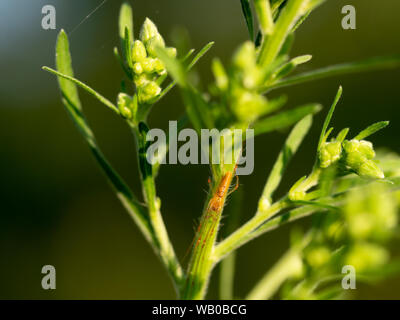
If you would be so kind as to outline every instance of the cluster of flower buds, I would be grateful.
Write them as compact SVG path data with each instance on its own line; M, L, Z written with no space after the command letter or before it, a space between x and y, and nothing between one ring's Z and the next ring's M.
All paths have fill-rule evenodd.
M118 96L117 102L118 108L122 117L128 120L133 120L135 117L137 109L137 104L135 104L132 98L128 95L124 93L120 93Z
M311 279L316 276L321 277L340 272L344 265L349 265L355 268L357 273L380 272L382 267L389 259L390 253L384 246L395 234L398 223L398 202L394 193L387 186L379 181L360 188L355 188L346 195L345 202L341 207L339 212L329 212L325 214L320 226L314 234L311 242L304 248L302 256L305 269L304 277ZM305 292L299 292L302 296Z
M233 67L235 79L232 84L231 91L231 108L236 117L241 121L246 122L253 121L262 113L268 108L268 102L267 98L259 93L258 91L262 77L262 73L259 66L257 64L257 57L254 43L247 41L237 51L233 59Z
M140 40L135 40L132 49L132 57L134 78L134 82L137 88L139 103L145 103L149 102L160 94L161 89L157 81L159 77L166 74L166 69L163 63L157 56L156 51L157 47L164 48L171 56L175 57L177 53L175 48L165 48L165 44L164 40L160 34L155 24L147 17L140 31Z
M355 171L359 175L363 177L383 179L384 177L384 173L373 160L375 154L372 143L364 140L360 141L354 139L349 141L345 140L343 143L343 147L345 155L345 163L350 169Z
M319 164L321 168L326 168L339 161L344 165L346 169L354 172L363 177L377 179L384 179L384 174L383 172L374 161L375 153L371 142L363 140L354 140L345 140L342 142L339 141L327 142L322 145L319 151Z
M269 109L269 104L267 98L260 93L260 88L263 83L264 73L261 68L257 63L257 55L254 43L247 41L239 47L233 58L232 65L232 71L228 76L219 60L215 60L213 64L213 71L216 81L216 86L218 90L227 96L229 106L237 119L242 122L252 122L260 116L267 113Z
M320 167L322 168L326 168L335 163L341 158L342 154L342 146L341 142L337 141L333 141L335 142L328 142L323 144L320 149L319 153Z
M390 253L380 244L390 239L393 235L398 223L397 210L397 205L395 195L388 190L386 186L381 183L374 183L374 184L364 188L350 192L347 198L348 200L343 208L344 217L348 234L354 244L347 252L345 263L353 265L357 271L365 271L382 266L388 259Z
M381 241L389 237L392 233L397 224L397 212L396 210L397 204L393 194L387 191L385 187L382 183L375 183L371 186L360 190L353 191L349 193L348 200L343 209L346 222L350 235L353 239Z

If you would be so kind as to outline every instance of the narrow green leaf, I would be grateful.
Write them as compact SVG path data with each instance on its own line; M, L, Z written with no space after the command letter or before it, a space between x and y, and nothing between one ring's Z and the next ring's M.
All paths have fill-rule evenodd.
M202 128L207 128L211 129L215 127L214 124L213 119L209 111L209 107L200 92L198 92L193 86L189 86L183 89L183 97L185 104L187 114L195 129L199 132Z
M114 55L116 59L120 65L122 69L126 75L130 80L133 80L132 73L126 66L123 61L120 55L117 47L114 47Z
M255 135L258 135L264 133L270 132L276 130L285 128L297 122L309 114L314 114L322 109L319 104L312 104L304 106L298 108L282 112L278 114L261 120L255 123L254 127Z
M294 33L290 33L287 37L284 43L283 44L281 49L278 55L279 56L288 56L292 48L294 43L295 37Z
M178 59L171 57L168 53L164 48L158 47L156 50L157 55L163 62L168 72L171 76L180 86L185 87L187 84L186 73L182 64Z
M328 113L324 122L320 137L317 150L319 150L324 139L326 134L326 131L328 127L334 112L337 104L341 97L343 90L341 86L340 86L337 93L333 103Z
M345 139L349 131L349 128L345 128L343 129L339 132L339 133L336 138L336 141L343 142Z
M124 49L125 55L125 59L130 69L134 68L133 67L132 56L132 43L131 39L132 37L130 33L130 31L126 26L125 31Z
M211 42L207 44L206 44L192 60L189 64L187 70L188 71L190 71L193 67L206 52L211 48L214 43L215 42ZM173 89L173 88L176 84L176 81L172 81L161 93L156 101L157 102L161 100L169 91ZM186 59L193 53L193 49L189 51L189 53L180 61L184 63ZM202 53L200 56L200 52Z
M295 25L292 30L292 32L295 32L303 23L309 16L311 14L312 10L310 10L303 15Z
M332 127L328 129L322 139L321 144L321 145L325 143L328 139L330 135L334 129L333 127Z
M301 74L281 80L270 86L268 89L275 89L307 82L326 78L346 74L363 72L381 70L390 69L400 67L400 55L394 55L396 56L384 57L380 57L372 58L365 60L357 62L345 63L326 67Z
M293 156L297 151L301 143L311 127L312 123L312 116L308 115L298 122L289 135L277 159L269 176L265 187L263 193L262 198L271 199L275 190L276 190L280 183L282 179L284 173L289 163Z
M181 57L181 61L184 62L195 52L195 49L190 49L187 53L182 59Z
M57 40L56 49L56 66L59 71L72 77L74 76L72 67L72 63L70 54L69 43L67 35L63 29L59 33ZM77 110L81 110L81 104L76 86L68 80L61 78L58 79L63 96L63 97L67 97L70 102L71 106L74 106Z
M253 17L250 5L249 0L240 0L241 2L242 11L245 19L249 34L251 41L254 41L254 26Z
M88 144L92 153L114 189L118 197L130 215L137 224L147 240L154 244L152 232L152 228L148 219L144 211L141 207L131 191L127 185L107 161L96 143L93 133L86 120L81 110L81 103L79 97L77 88L74 82L69 80L74 77L68 39L65 32L61 30L57 39L56 52L56 64L57 68L64 76L58 78L60 89L62 96L62 100L70 117L81 133Z
M279 79L284 77L291 73L293 71L294 71L297 66L308 62L312 59L312 55L302 55L304 56L299 56L291 60L283 65L274 73L273 78L274 79Z
M389 121L380 121L382 122L378 122L371 125L359 133L354 139L359 140L361 140L373 134L389 125Z
M191 62L188 67L189 71L211 48L214 44L214 42L209 42L197 53Z
M117 107L111 102L93 89L88 86L80 81L72 77L57 71L48 67L43 67L42 69L58 76L59 77L66 79L73 83L74 83L80 87L85 90L90 94L92 95L109 108L118 114L119 114L119 111Z
M119 34L121 42L122 48L124 48L125 44L125 35L126 35L125 30L127 27L129 36L130 43L133 43L134 38L133 36L134 32L133 21L133 16L132 9L130 5L126 0L122 5L120 10L119 21Z

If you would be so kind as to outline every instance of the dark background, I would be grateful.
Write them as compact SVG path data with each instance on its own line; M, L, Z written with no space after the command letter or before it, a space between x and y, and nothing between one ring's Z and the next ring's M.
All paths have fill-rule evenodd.
M102 1L0 0L0 171L0 298L57 299L155 299L174 298L174 292L165 271L110 189L79 134L67 116L61 103L55 77L40 70L43 65L54 66L54 47L58 30L63 27L70 36L74 69L77 77L114 101L123 75L112 53L113 46L118 45L117 22L120 1L110 0L77 28L75 27ZM293 55L312 54L314 58L303 70L373 56L400 53L400 27L398 15L400 4L398 0L328 1L298 30ZM399 69L331 79L285 89L290 96L288 107L310 102L321 102L325 107L329 106L340 83L344 88L344 96L332 121L336 129L351 126L353 133L378 120L392 120L391 127L371 138L376 146L386 146L400 153L399 136L400 120ZM133 2L136 35L146 15L155 21L170 45L177 26L188 30L194 49L214 39L216 45L197 67L204 84L211 80L210 63L212 57L219 56L227 64L234 49L248 37L238 0L138 0ZM158 181L158 193L162 200L162 212L178 256L183 257L193 235L193 228L203 204L209 171L207 166L188 166L170 165L162 168ZM93 98L82 92L81 97L87 116L104 152L136 192L140 194L133 140L126 125ZM265 271L287 249L290 225L268 234L239 250L235 295L242 298ZM255 170L253 175L241 178L241 188L244 193L243 222L251 217L271 166L286 135L284 131L266 135L255 140ZM281 191L310 170L325 110L316 117L313 129L290 167ZM176 89L154 108L150 121L151 126L166 128L169 120L177 120L183 109L179 94ZM373 287L359 284L353 295L357 298L400 298L400 277ZM46 291L41 288L41 267L47 264L55 265L57 272L57 290ZM41 7L47 4L55 5L57 12L57 31L41 29ZM342 30L341 25L341 7L352 3L357 9L357 30ZM217 272L213 273L209 297L217 298Z

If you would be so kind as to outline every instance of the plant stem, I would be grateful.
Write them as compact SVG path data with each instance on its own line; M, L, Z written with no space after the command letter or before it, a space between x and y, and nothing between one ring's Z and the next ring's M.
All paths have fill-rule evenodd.
M259 61L260 65L265 66L269 66L275 59L279 53L282 46L288 35L299 18L304 12L306 4L308 3L308 0L290 0L285 7L282 12L276 24L273 32L267 40L262 42L261 49L259 57Z
M224 192L222 196L219 191L221 184L230 185L233 176L234 167L216 180L211 192L208 197L200 222L199 228L195 236L194 246L191 259L188 268L186 283L182 295L184 299L193 299L198 300L204 298L209 279L214 263L212 252L213 252L214 246L225 201L227 196L227 192ZM214 204L218 201L218 205Z
M234 297L234 292L233 288L235 271L236 256L236 252L234 252L221 262L219 280L220 280L219 287L219 291L220 299L225 300L232 300ZM239 189L234 195L231 202L230 206L229 215L229 219L224 233L228 235L236 229L239 225L239 219L242 207L243 201L243 189Z
M268 35L272 33L274 28L274 23L271 9L269 1L261 0L254 0L254 4L255 8L258 18L259 24L261 28L263 35Z
M235 250L246 242L248 235L265 222L269 218L273 216L283 209L288 207L291 202L284 198L263 211L258 210L256 214L246 223L227 238L217 245L213 253L213 258L215 262L220 260L234 250Z
M299 273L302 269L302 263L300 255L301 252L310 239L310 237L308 234L301 243L288 250L280 259L264 276L251 291L246 298L248 300L255 300L268 299L272 297L279 288L283 282L294 275Z
M157 243L158 253L160 258L167 270L173 281L174 286L178 296L178 298L184 281L184 274L177 258L167 232L160 210L160 200L156 197L156 192L154 176L152 174L152 166L147 162L146 155L146 137L142 135L136 126L132 126L132 130L136 139L136 142L139 160L139 166L143 188L143 193L148 209L149 218L152 225Z

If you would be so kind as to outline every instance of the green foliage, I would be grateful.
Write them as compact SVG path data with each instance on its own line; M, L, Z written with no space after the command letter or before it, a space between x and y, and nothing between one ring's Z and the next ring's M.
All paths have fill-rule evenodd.
M189 299L204 299L213 266L231 255L222 268L230 273L220 281L229 288L233 287L234 253L240 246L282 225L313 215L315 219L308 233L294 232L291 246L273 268L267 272L248 295L248 299L267 299L280 292L283 298L315 299L330 299L344 296L339 283L342 265L352 264L365 279L378 279L378 273L389 275L398 270L398 262L391 263L387 243L395 238L400 200L400 156L386 151L375 151L371 142L363 140L388 125L388 121L376 122L351 139L346 139L350 128L345 128L332 137L333 128L329 128L333 114L343 92L340 87L324 122L316 148L316 158L311 173L299 179L281 199L274 199L274 194L284 177L285 171L311 126L313 115L322 109L317 103L284 110L287 99L283 96L273 98L269 96L271 90L337 75L400 66L400 56L370 59L362 62L342 64L291 76L298 66L311 60L311 55L289 57L295 32L315 8L323 2L319 0L253 0L259 31L255 38L254 18L250 1L241 0L242 9L251 40L239 45L228 65L224 66L219 58L214 58L211 67L214 79L206 92L192 81L193 66L212 48L213 42L208 43L195 55L193 49L186 53L167 46L155 23L146 18L135 41L133 23L133 10L127 1L120 10L119 29L122 56L116 47L113 52L127 78L127 85L116 96L116 105L79 80L74 77L67 35L61 30L56 45L56 70L46 67L42 68L57 76L64 105L71 118L82 134L94 156L121 201L165 267L172 280L178 297ZM219 187L228 177L233 178L239 154L234 155L234 163L211 164L212 181L194 243L202 242L201 246L194 245L188 267L185 272L176 256L161 214L161 201L158 197L155 182L160 164L151 165L146 160L147 143L145 136L150 128L147 119L153 105L160 101L176 84L179 85L186 112L179 122L180 127L189 121L198 132L202 129L254 129L255 136L294 126L287 138L268 177L257 207L257 212L244 224L229 232L221 242L216 242L226 194L221 198ZM138 163L145 206L141 205L126 184L104 157L84 116L77 87L86 91L119 116L130 128L136 140ZM211 200L223 201L212 214L208 210ZM223 296L234 297L230 289ZM167 76L173 78L166 86ZM211 142L207 147L214 148Z

